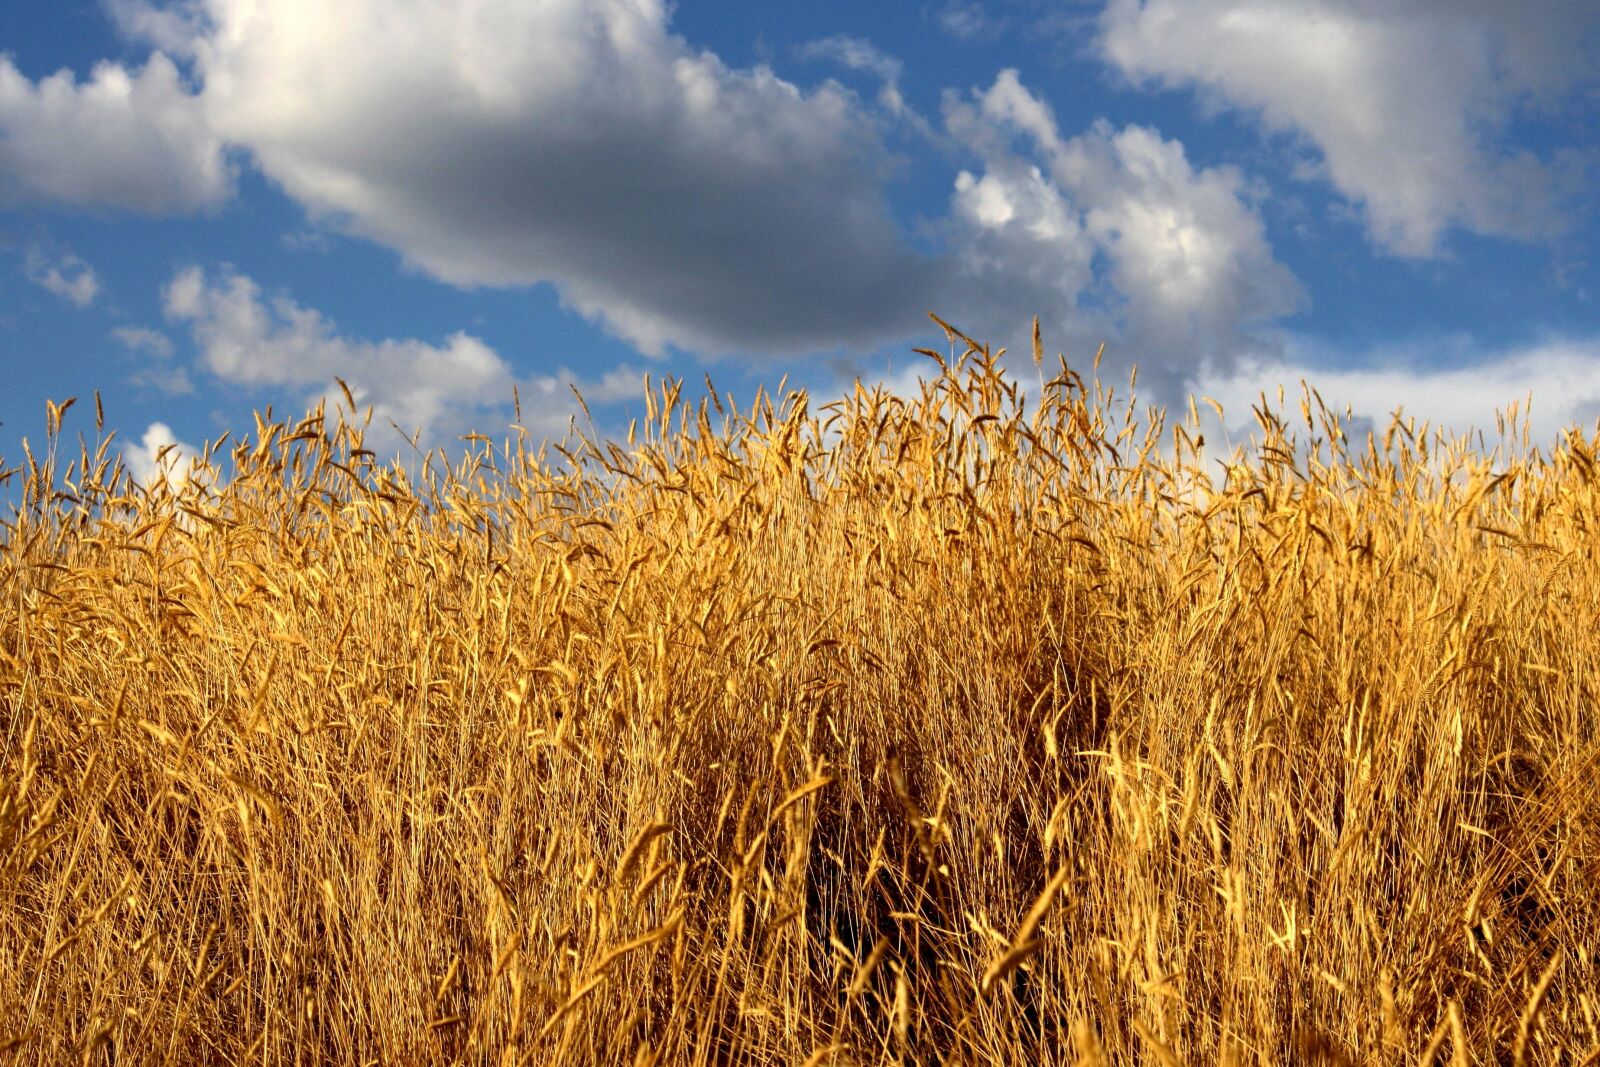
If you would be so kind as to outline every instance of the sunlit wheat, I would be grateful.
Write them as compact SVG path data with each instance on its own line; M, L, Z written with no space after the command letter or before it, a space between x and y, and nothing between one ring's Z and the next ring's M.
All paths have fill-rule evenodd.
M996 356L953 331L914 399L864 387L825 407L801 393L685 402L678 384L658 384L628 441L470 442L463 459L414 471L379 465L353 412L320 410L214 449L215 477L137 484L105 441L69 446L67 405L50 405L47 448L17 459L23 504L0 543L0 1042L14 1063L720 1063L1574 1063L1600 1051L1600 479L1597 435L1488 455L1400 423L1357 442L1308 392L1298 417L1263 405L1255 446L1202 470L1193 417L1176 427L1034 351L1041 383L1025 398Z

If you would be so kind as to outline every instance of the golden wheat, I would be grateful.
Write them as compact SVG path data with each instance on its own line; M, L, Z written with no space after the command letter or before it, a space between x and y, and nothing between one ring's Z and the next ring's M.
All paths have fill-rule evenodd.
M22 458L22 504L0 542L0 1043L16 1063L754 1063L1570 1063L1600 1055L1600 714L1600 438L1574 432L1546 455L1515 438L1491 453L1402 421L1363 443L1308 390L1298 420L1263 401L1259 441L1212 480L1194 414L1175 426L1067 368L1026 398L993 353L953 329L915 398L862 387L815 412L803 392L686 402L677 383L658 385L626 442L469 439L462 458L411 469L377 464L353 410L320 410L213 450L214 476L139 487L104 438L67 446L68 402L47 409L48 449Z

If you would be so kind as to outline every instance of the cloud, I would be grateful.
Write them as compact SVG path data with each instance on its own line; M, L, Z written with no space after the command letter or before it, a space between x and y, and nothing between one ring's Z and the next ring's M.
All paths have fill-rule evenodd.
M128 378L130 384L156 389L170 395L193 395L195 386L187 368L173 360L174 347L169 337L159 331L140 327L118 327L111 332L111 336L126 348L130 354L140 359L138 367Z
M901 61L884 53L865 39L841 35L807 42L797 49L797 55L803 59L828 59L855 70L871 73L887 83L895 83L900 77L904 67Z
M172 357L174 349L171 340L164 334L153 329L134 327L118 327L112 331L111 336L133 352L149 354L159 359L166 359Z
M856 356L927 333L929 309L997 341L1023 337L1032 314L1080 349L1110 338L1116 354L1181 383L1203 363L1261 345L1259 324L1296 306L1295 282L1273 258L1241 175L1229 168L1194 169L1180 144L1145 128L1099 126L1067 140L1047 106L1007 71L985 92L947 97L940 143L976 164L956 178L948 215L904 233L887 208L888 187L901 163L885 145L894 124L933 133L898 97L899 62L861 38L831 37L800 50L876 76L890 95L874 108L834 81L804 90L762 66L736 70L670 32L663 0L481 0L466 6L414 0L349 0L331 22L313 0L205 0L159 7L117 0L122 23L192 61L209 127L309 210L314 224L386 244L432 276L459 287L553 284L564 303L650 354ZM322 365L321 319L298 317L229 276L209 281L194 275L169 288L169 311L195 328L215 374L243 379L258 373L226 338L247 326L286 349L267 362L277 370ZM466 384L483 375L485 395L510 377L462 337L427 348ZM428 402L385 391L398 422L425 422L439 414Z
M842 35L806 42L795 50L797 57L806 60L829 60L852 70L871 74L883 82L877 97L879 104L895 117L908 119L915 123L919 130L926 131L919 117L907 107L899 87L903 66L900 60L883 52L866 39Z
M1015 319L1037 311L1051 336L1092 351L1097 340L1110 340L1114 362L1139 362L1154 393L1171 400L1205 366L1224 367L1237 355L1272 350L1269 323L1297 308L1303 296L1293 275L1274 258L1261 219L1250 203L1243 176L1231 166L1195 170L1180 143L1139 125L1117 130L1103 122L1072 138L1062 138L1050 107L1023 86L1015 71L1007 70L985 91L945 97L945 127L983 160L984 172L959 174L952 203L953 243L971 250L963 255L968 282L983 296L977 306ZM1017 322L979 326L1017 336Z
M25 272L27 279L80 309L87 308L94 300L101 289L94 269L78 256L68 253L53 257L37 246L29 249L25 263Z
M963 41L975 41L990 40L998 36L1005 28L1004 20L991 15L983 5L975 0L947 0L937 15L937 23L942 31L953 38Z
M1482 234L1534 239L1560 230L1568 195L1582 184L1576 149L1543 158L1499 145L1500 135L1524 105L1550 105L1577 83L1597 80L1590 49L1599 43L1600 9L1588 0L1532 0L1514 5L1491 0L1308 0L1290 5L1267 0L1110 0L1100 21L1100 46L1107 61L1134 81L1199 90L1209 106L1237 108L1255 115L1266 129L1295 136L1315 153L1301 168L1302 176L1324 178L1343 196L1362 206L1371 240L1392 253L1414 257L1435 255L1445 232L1455 225Z
M279 240L283 247L293 252L312 252L326 255L333 247L332 239L326 231L313 226L301 226L283 234Z
M660 0L490 0L458 6L410 0L349 0L334 20L313 0L205 0L202 19L160 25L167 40L190 24L201 35L189 42L215 134L249 149L261 170L321 220L395 249L427 273L457 286L554 284L565 303L651 354L676 346L704 353L794 353L878 343L917 327L931 266L911 250L889 216L882 183L895 162L883 146L876 117L837 84L805 92L763 67L733 69L667 31L668 9Z
M126 39L145 42L166 54L189 60L194 59L205 32L205 14L202 3L197 0L107 0L101 0L101 8L111 19L117 30Z
M194 463L198 456L198 450L193 446L179 441L166 423L153 422L142 436L137 448L123 451L124 460L136 480L145 487L153 487L162 481L176 491L188 482L194 473Z
M157 215L190 211L220 202L232 192L232 175L220 141L211 131L198 98L186 90L172 61L156 52L137 73L110 61L95 65L88 80L81 83L66 69L34 83L22 75L7 56L0 56L0 205L40 202L95 209L115 209Z
M359 405L374 407L372 447L390 449L420 430L423 445L446 443L453 435L477 430L493 437L508 424L514 388L526 398L523 423L534 433L559 436L576 404L566 386L572 382L595 404L642 395L642 376L629 368L618 368L596 381L583 382L568 372L519 379L505 360L482 340L460 331L437 344L415 339L369 341L341 335L331 320L285 296L266 297L254 280L228 269L213 277L196 266L180 271L163 290L164 311L170 319L186 324L199 350L202 367L223 382L269 390L293 389L308 406L321 398L338 396L336 377L348 383Z
M1555 337L1524 345L1489 350L1461 338L1392 345L1369 351L1352 362L1347 354L1301 339L1292 344L1286 360L1243 366L1201 382L1200 391L1222 402L1231 424L1239 424L1263 392L1275 402L1277 386L1283 384L1287 395L1297 395L1302 379L1317 389L1329 408L1340 412L1347 406L1380 434L1397 408L1416 421L1459 434L1481 429L1491 443L1498 438L1495 414L1518 404L1535 444L1550 445L1566 427L1578 426L1591 435L1600 424L1600 337Z

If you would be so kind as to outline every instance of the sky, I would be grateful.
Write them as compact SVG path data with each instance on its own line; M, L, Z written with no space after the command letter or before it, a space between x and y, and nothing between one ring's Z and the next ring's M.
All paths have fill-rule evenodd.
M44 437L45 403L98 392L130 466L146 478L226 432L253 431L253 410L297 418L344 382L375 413L369 443L388 453L459 444L468 431L503 437L515 417L537 437L562 435L582 392L601 433L618 434L642 411L646 376L711 380L740 399L785 380L826 398L859 379L909 391L928 365L910 349L940 341L929 311L1028 362L1030 323L1039 316L1047 350L1084 369L1103 342L1102 378L1119 383L1137 365L1141 398L1179 408L1190 394L1217 398L1240 433L1256 396L1308 379L1331 405L1380 426L1394 409L1457 430L1492 427L1496 410L1530 397L1536 438L1600 421L1600 5L1583 0L941 0L777 5L684 0L6 0L0 15L0 468Z

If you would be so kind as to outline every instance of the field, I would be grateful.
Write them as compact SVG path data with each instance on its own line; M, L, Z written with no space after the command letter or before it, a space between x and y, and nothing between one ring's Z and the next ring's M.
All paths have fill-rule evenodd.
M1575 432L1540 451L1507 426L1497 443L1451 441L1399 419L1358 440L1312 393L1257 409L1257 438L1220 478L1200 468L1195 416L1170 420L1042 358L1028 398L988 351L955 334L913 399L862 388L825 407L796 392L689 404L666 382L625 442L578 432L559 447L470 438L455 460L409 474L370 453L353 403L258 426L215 452L221 476L140 487L118 466L88 401L49 408L47 446L12 460L25 498L0 543L0 1063L925 1064L1555 1064L1600 1063L1600 435Z

